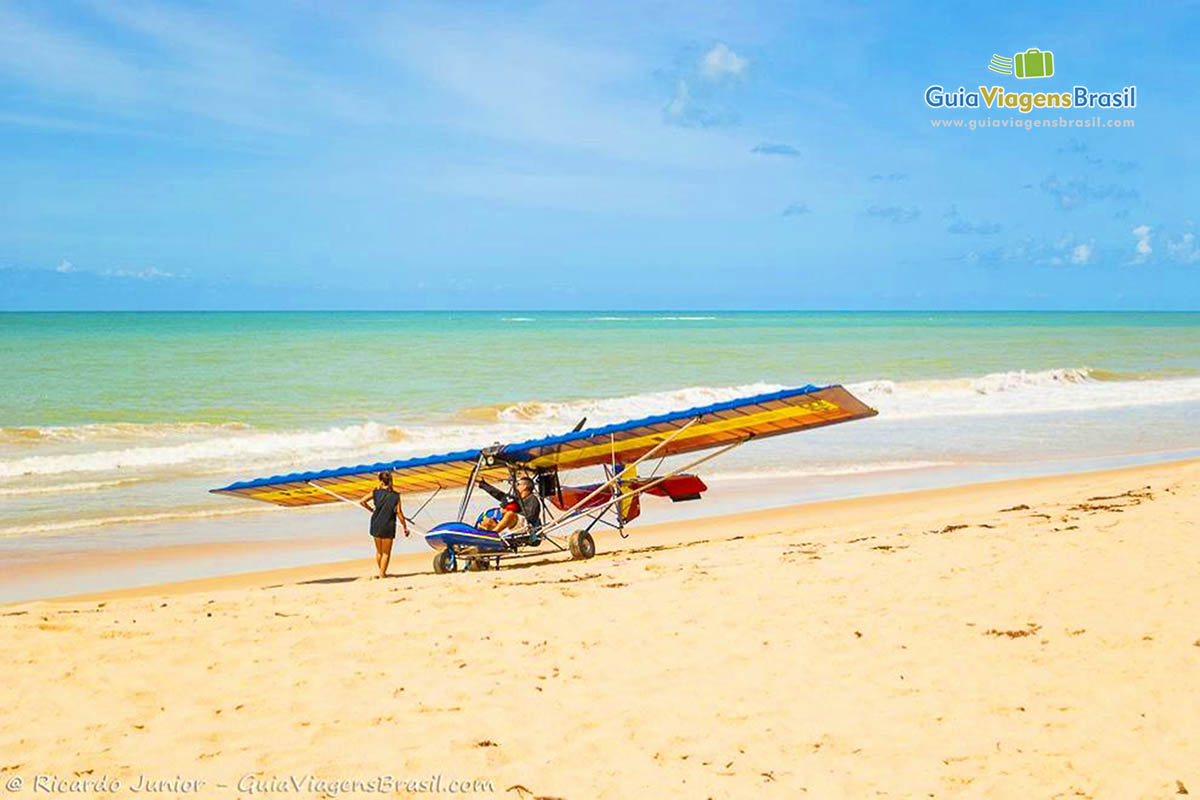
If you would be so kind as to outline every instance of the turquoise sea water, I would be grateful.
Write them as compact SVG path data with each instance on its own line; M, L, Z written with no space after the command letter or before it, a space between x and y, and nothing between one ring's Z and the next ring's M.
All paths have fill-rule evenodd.
M259 513L262 507L207 495L207 489L238 478L411 456L567 431L582 417L597 425L807 383L842 383L881 411L877 419L757 444L714 466L716 480L809 478L911 469L1143 454L1200 446L1200 313L788 313L622 312L368 313L0 313L0 547L68 545L135 539L163 520L200 525L213 517Z
M88 313L0 314L0 365L7 387L0 401L0 427L69 426L91 423L237 422L272 428L360 421L367 417L451 416L467 408L521 402L613 397L692 386L731 386L764 382L788 384L951 378L1014 371L1088 367L1133 377L1174 377L1200 374L1200 314L894 313L455 313L288 312L282 313Z

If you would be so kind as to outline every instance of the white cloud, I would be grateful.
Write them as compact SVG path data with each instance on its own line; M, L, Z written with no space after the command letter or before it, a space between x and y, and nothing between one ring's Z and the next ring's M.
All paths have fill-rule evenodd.
M6 73L39 87L62 92L71 96L88 98L106 104L144 100L144 92L137 70L129 65L118 52L90 43L81 37L39 23L30 17L19 14L15 9L0 7L0 73Z
M916 206L881 206L877 204L871 204L865 211L866 216L898 224L910 223L920 218L921 210Z
M672 99L666 106L664 110L667 115L674 119L682 119L687 110L690 98L690 93L688 85L685 80L678 80L675 96Z
M56 268L55 271L59 273L69 273L77 271L73 264L68 259L62 259Z
M132 132L141 135L158 124L170 127L181 117L200 118L252 132L306 132L325 124L384 122L395 116L384 103L347 90L323 72L305 67L282 54L274 32L257 36L201 7L171 9L165 4L90 3L89 16L99 16L104 25L83 25L48 14L24 14L0 6L0 73L53 98L71 102L82 120L64 120L28 115L23 124L100 126L110 133ZM106 40L95 34L102 27L118 34ZM111 126L103 120L123 120L127 124Z
M697 78L680 74L671 86L669 96L652 102L628 100L628 87L645 78L647 67L628 51L545 38L509 28L471 25L425 27L399 22L382 26L375 42L385 56L424 79L443 97L421 112L429 126L461 131L492 140L519 142L522 146L551 146L564 152L585 153L631 164L710 168L715 160L750 145L734 134L694 130L716 126L720 115L698 102Z
M1050 254L1043 258L1041 262L1056 265L1071 264L1078 265L1085 265L1093 262L1095 254L1095 241L1080 242L1072 235L1064 235L1052 246L1048 247Z
M1133 235L1138 239L1135 246L1136 254L1132 263L1143 263L1148 260L1153 251L1150 243L1151 229L1148 225L1142 224L1132 230Z
M704 55L701 62L701 70L703 75L710 79L717 80L726 76L739 77L745 73L749 65L749 60L738 55L723 43L718 43Z
M1095 248L1092 242L1075 245L1070 252L1069 259L1072 264L1082 265L1090 263L1094 256Z
M175 274L167 271L160 270L153 266L138 270L126 270L122 269L114 270L108 270L100 274L111 277L132 278L142 280L151 280L176 278Z
M1183 264L1191 264L1200 262L1200 251L1194 234L1186 231L1177 241L1167 241L1166 248L1168 258Z

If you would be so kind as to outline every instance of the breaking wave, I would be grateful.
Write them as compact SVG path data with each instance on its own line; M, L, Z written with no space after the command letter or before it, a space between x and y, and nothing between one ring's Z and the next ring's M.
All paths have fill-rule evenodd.
M1200 377L1128 380L1114 374L1086 368L1061 368L1041 371L1010 371L975 377L900 382L881 380L848 384L847 388L890 419L907 419L945 416L1012 415L1064 412L1081 412L1114 408L1200 401Z
M371 422L365 424L339 427L317 431L256 432L207 438L177 444L141 446L22 457L0 462L0 478L79 472L102 472L195 465L206 466L243 464L264 459L286 463L296 457L309 458L367 450L373 447L385 447L404 441L405 435L401 429Z
M87 425L70 428L40 428L38 436L27 441L58 444L48 450L9 447L0 458L0 494L11 495L52 490L17 484L22 477L83 473L116 473L125 479L227 472L283 471L326 465L365 463L429 454L566 432L585 416L590 427L784 389L781 384L757 383L723 387L691 387L619 397L558 401L532 401L467 410L448 423L389 425L373 422L314 430L269 431L242 424ZM1048 370L1003 372L974 377L903 382L879 380L847 384L847 388L881 412L871 425L896 420L955 416L1082 412L1097 409L1200 401L1200 377L1129 380L1083 367ZM79 483L80 490L105 487L105 481ZM63 452L62 443L73 443L72 452ZM170 439L186 434L186 441Z
M35 444L98 441L146 440L206 436L224 433L233 433L249 430L249 425L237 422L219 423L192 422L148 423L95 423L73 426L46 426L0 427L0 444Z
M50 535L85 529L121 525L197 520L222 517L232 517L261 514L272 510L271 506L255 505L218 509L202 509L90 517L78 517L62 521L33 523L0 528L0 540L35 535Z
M624 397L562 402L528 401L501 407L495 412L497 420L504 422L539 423L573 426L583 417L587 417L589 426L609 424L627 419L656 415L693 407L729 401L745 396L777 391L787 387L777 384L757 383L730 387L690 387L668 391L647 393Z
M142 482L139 478L108 480L46 485L34 485L7 487L0 487L0 497L19 497L39 495L57 495L71 493L93 492L125 486Z

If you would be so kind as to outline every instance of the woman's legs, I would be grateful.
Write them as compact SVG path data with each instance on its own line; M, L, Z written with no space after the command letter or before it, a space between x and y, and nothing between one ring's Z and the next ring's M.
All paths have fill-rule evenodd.
M390 560L390 556L394 539L388 538L376 539L379 552L377 558L380 578L386 578Z

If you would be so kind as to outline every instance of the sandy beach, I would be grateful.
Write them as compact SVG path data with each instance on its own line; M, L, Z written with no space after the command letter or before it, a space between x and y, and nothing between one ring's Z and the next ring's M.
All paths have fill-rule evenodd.
M968 18L920 3L646 3L0 2L0 516L0 797L338 798L491 796L508 800L743 800L747 798L1174 798L1200 794L1200 264L1193 97L1179 79L1200 68L1195 4L1157 4L1150 17L1113 2L975 6Z
M495 572L434 576L426 555L397 558L390 581L369 580L367 559L0 607L6 662L0 722L0 780L31 794L37 780L118 797L156 785L162 795L356 794L352 781L428 781L445 794L455 779L504 797L1167 797L1200 788L1200 536L1200 462L1192 461L816 504L637 529L627 540L600 537L598 557L588 562L549 560Z

